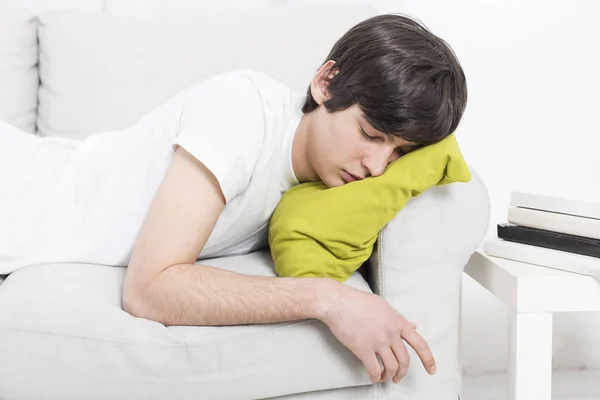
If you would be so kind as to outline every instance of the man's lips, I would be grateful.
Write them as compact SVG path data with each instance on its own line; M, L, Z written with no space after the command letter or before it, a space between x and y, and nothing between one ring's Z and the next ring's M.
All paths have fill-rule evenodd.
M351 182L358 180L362 179L361 178L348 172L344 170L343 169L343 174L344 178L348 183Z

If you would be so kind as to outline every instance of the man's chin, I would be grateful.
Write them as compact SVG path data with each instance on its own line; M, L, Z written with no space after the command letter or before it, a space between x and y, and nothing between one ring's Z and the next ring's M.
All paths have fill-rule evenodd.
M335 179L322 179L322 181L328 188L332 188L342 186L346 184L347 183L342 177Z

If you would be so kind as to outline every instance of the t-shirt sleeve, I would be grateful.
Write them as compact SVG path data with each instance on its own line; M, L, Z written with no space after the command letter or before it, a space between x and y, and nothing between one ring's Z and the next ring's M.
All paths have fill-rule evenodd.
M265 126L262 98L254 82L239 73L230 72L208 78L191 87L189 95L180 117L179 128L173 142L173 147L178 144L200 161L214 174L220 185L227 203L246 189L265 140Z

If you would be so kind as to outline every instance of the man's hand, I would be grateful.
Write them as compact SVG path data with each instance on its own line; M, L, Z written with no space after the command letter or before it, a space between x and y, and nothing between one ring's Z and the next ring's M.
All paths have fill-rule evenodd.
M426 370L431 374L435 374L435 361L428 344L415 330L415 325L408 321L379 296L342 285L336 285L336 290L332 291L324 302L323 314L320 319L326 324L339 341L357 356L364 363L372 382L385 382L392 378L394 383L398 383L405 375L408 369L410 358L405 346L403 339L415 350ZM385 367L382 372L377 356Z

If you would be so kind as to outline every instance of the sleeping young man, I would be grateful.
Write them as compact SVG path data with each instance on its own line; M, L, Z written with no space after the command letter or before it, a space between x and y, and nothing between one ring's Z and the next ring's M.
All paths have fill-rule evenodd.
M435 361L428 345L412 324L379 297L326 278L289 278L252 276L194 264L199 259L246 253L266 246L269 219L285 191L302 182L321 181L330 188L384 173L387 165L412 150L440 141L456 130L467 102L466 80L461 67L449 45L414 20L398 15L380 15L357 24L339 39L311 80L305 97L258 71L247 70L233 71L210 77L186 89L127 129L97 133L83 141L30 135L3 123L0 127L0 221L0 275L28 265L56 262L82 262L128 266L122 294L123 309L133 315L171 325L211 325L256 324L307 319L323 320L337 339L363 362L373 382L398 381L407 373L409 357L404 341L413 347L427 371L435 374Z

